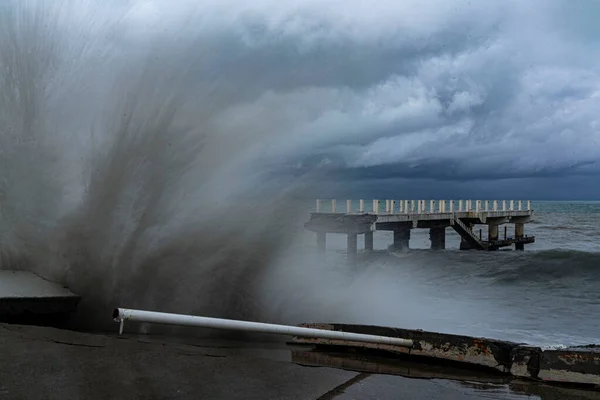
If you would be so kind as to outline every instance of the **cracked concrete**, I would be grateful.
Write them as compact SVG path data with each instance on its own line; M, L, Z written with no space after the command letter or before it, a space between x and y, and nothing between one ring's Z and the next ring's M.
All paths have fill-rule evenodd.
M277 350L258 349L252 357L250 349L214 348L156 341L143 342L133 338L123 338L81 333L41 327L0 325L0 395L0 399L162 399L316 399L358 375L358 373L327 368L302 367L282 359Z

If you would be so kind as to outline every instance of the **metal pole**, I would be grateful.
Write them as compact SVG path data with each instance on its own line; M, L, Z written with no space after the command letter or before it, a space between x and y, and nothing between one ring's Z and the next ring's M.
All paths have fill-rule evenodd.
M309 338L320 338L336 340L392 345L409 348L413 347L413 341L408 339L335 331L274 324L196 316L148 311L118 308L113 311L113 319L120 324L120 333L122 333L123 325L126 320L142 322L186 326L192 326L217 329L222 329L284 335Z

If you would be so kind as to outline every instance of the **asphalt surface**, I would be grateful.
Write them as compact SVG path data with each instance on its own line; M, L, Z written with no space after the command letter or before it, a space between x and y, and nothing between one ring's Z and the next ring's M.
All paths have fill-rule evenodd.
M242 399L415 399L540 399L600 399L600 393L535 386L525 384L483 383L442 379L414 379L401 376L367 372L343 370L326 366L302 366L292 362L292 352L283 344L242 344L230 341L193 341L182 339L125 335L121 337L108 335L82 333L45 327L0 324L0 400L17 399Z

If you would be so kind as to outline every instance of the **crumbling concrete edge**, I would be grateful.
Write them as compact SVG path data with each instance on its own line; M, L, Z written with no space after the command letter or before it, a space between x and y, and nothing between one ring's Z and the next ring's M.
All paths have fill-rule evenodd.
M499 340L416 330L364 325L305 323L298 326L314 328L412 339L414 343L413 349L409 349L391 345L382 345L336 340L305 338L293 338L295 344L308 344L326 346L338 346L380 350L417 357L454 362L468 366L485 367L513 377L560 384L574 384L587 386L600 387L600 346L593 345L555 349L544 349L526 344Z

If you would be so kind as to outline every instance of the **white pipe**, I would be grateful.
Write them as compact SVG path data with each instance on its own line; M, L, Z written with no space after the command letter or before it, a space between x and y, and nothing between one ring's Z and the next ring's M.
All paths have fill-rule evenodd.
M225 319L158 312L119 308L113 311L113 317L115 321L120 323L119 335L123 332L124 321L128 320L142 322L186 326L192 326L218 329L222 329L284 335L309 338L318 338L391 345L413 348L413 341L409 339L371 335L292 326Z

